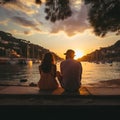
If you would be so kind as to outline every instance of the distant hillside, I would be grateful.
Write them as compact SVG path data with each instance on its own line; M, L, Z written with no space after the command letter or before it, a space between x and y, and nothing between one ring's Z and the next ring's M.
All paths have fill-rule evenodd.
M109 61L107 62L112 61L110 62L115 61L120 61L120 41L119 39L116 43L108 47L104 47L99 49L100 50L96 50L86 55L79 59L77 60L82 61L91 61L89 62L98 61L105 61L105 62Z
M34 44L29 41L23 39L17 38L14 37L14 35L13 37L11 33L7 33L7 32L0 31L0 57L22 57L26 58L30 57L28 58L38 59L42 59L42 57L46 52L50 51L50 50L39 45ZM56 60L61 60L61 58L52 51L55 56Z

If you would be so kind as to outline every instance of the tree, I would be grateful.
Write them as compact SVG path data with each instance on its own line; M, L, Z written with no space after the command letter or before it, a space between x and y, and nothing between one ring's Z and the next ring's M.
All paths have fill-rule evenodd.
M84 0L85 2L85 4L90 4L90 8L88 16L90 17L88 18L91 25L93 26L95 34L99 36L105 36L107 32L116 32L117 35L120 34L120 0Z
M116 32L116 35L119 35L120 33L120 0L82 0L85 4L90 6L89 8L88 19L91 25L94 29L94 33L99 36L103 37L109 32ZM45 13L47 14L46 19L51 21L52 22L56 22L58 20L63 20L71 16L72 14L72 12L70 6L70 0L46 0L46 4ZM13 2L17 0L2 0L1 4L2 3ZM38 4L42 4L42 1L40 0L35 0L35 3Z

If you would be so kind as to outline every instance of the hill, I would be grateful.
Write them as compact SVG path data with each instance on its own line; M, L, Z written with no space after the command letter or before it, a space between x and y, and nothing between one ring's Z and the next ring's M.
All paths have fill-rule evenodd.
M108 47L104 47L99 49L100 50L96 50L86 55L81 58L77 59L80 61L84 61L95 62L93 61L107 62L120 61L120 41L119 39L116 43Z
M23 39L17 38L15 38L11 33L3 32L5 31L0 31L0 57L19 57L28 58L37 59L41 60L43 56L45 53L50 51L50 50L39 45L34 44L29 41ZM56 61L57 60L61 60L61 58L52 51L55 56Z

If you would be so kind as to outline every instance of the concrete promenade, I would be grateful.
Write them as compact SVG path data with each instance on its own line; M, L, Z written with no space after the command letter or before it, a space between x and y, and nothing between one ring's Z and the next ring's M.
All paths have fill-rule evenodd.
M94 87L82 86L77 93L67 93L61 88L59 88L53 91L39 91L38 87L34 86L35 87L27 86L0 86L0 109L1 117L3 114L3 117L8 119L8 113L10 118L12 119L17 117L14 116L19 116L19 118L23 119L23 116L29 119L34 118L32 119L37 119L40 117L50 119L55 119L53 118L60 119L58 118L63 119L63 116L69 118L73 119L77 118L82 117L89 119L98 118L114 118L119 119L120 117L120 87ZM60 116L56 118L55 116ZM92 116L91 117L91 118L88 117Z
M39 91L38 87L24 86L0 86L0 104L1 106L10 105L29 105L27 106L33 105L50 106L50 105L54 106L58 105L58 106L62 105L63 106L73 106L71 105L78 106L91 106L95 105L104 106L108 105L109 106L120 106L120 87L92 87L82 86L79 90L79 92L74 93L70 93L64 92L64 90L65 89L59 88L53 91Z

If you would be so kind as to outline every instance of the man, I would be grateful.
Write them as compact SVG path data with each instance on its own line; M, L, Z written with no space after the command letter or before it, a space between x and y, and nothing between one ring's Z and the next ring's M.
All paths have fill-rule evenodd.
M62 61L60 65L60 72L57 72L57 76L62 88L63 88L67 91L78 91L81 85L82 71L82 67L81 63L75 60L74 59L75 54L74 50L70 49L68 49L64 55L66 55L66 60Z

